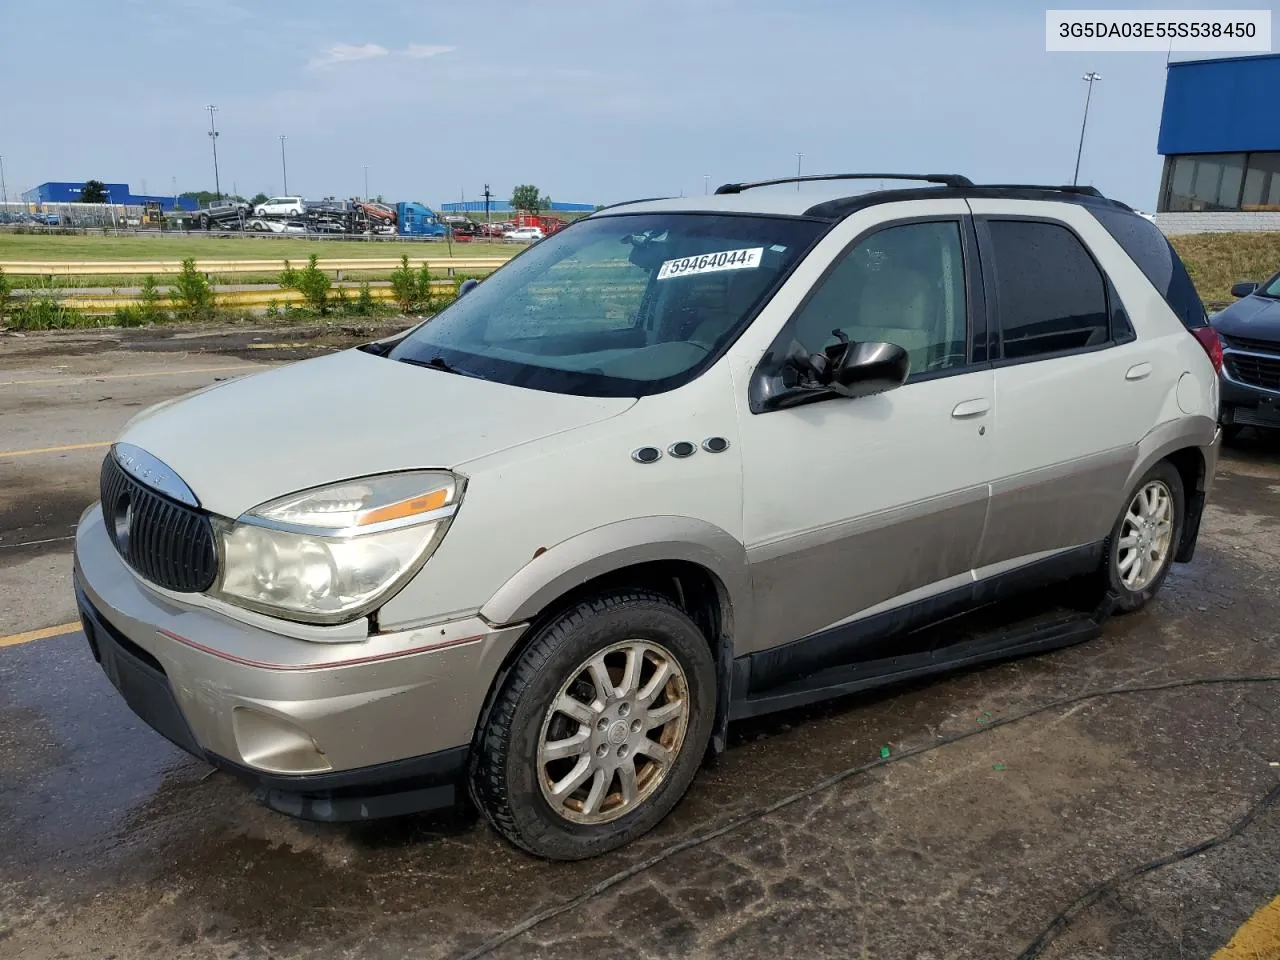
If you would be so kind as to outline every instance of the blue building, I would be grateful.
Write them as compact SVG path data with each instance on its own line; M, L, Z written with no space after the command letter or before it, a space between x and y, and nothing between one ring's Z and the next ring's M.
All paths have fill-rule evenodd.
M22 194L22 200L27 203L73 203L80 202L85 181L73 182L46 182ZM105 183L109 203L130 206L144 206L147 202L158 201L165 212L175 210L175 198L171 196L137 195L132 193L128 184L120 183ZM177 197L177 209L191 211L197 208L195 201L189 198Z
M1209 211L1280 211L1280 53L1255 56L1173 62L1168 69L1158 148L1165 161L1157 209L1161 212Z
M454 214L484 214L486 210L485 200L472 201L445 203L440 205L440 212ZM546 213L589 213L595 210L596 205L589 203L552 202ZM511 215L518 212L511 205L509 200L495 200L491 199L488 204L488 212L492 214Z

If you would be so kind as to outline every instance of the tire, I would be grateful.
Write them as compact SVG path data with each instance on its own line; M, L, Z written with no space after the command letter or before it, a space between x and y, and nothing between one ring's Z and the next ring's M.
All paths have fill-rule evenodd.
M655 827L684 795L702 761L711 735L716 705L716 672L707 639L688 616L668 598L651 590L620 590L578 603L542 627L501 681L471 754L470 787L472 799L495 829L510 842L534 855L555 860L581 860L619 848ZM605 667L612 695L601 698L601 678L587 666L592 660ZM667 715L673 717L650 731L645 725ZM568 704L579 720L551 705ZM658 677L659 665L669 657L667 676ZM655 754L658 747L667 755L665 763Z
M1158 593L1173 561L1185 522L1185 496L1181 476L1169 461L1161 461L1148 472L1129 494L1105 545L1104 571L1109 588L1119 596L1118 612L1127 613L1141 609ZM1150 497L1140 505L1139 498L1153 489L1168 499L1167 524L1155 519L1144 531L1139 522L1153 518L1144 516L1151 503ZM1135 574L1132 565L1140 563L1146 568ZM1156 516L1166 516L1158 506Z

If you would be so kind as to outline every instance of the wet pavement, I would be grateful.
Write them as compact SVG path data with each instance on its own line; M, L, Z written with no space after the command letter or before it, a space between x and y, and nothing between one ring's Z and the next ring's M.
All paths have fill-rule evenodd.
M0 958L195 958L719 957L1016 958L1065 909L1107 879L1224 832L1280 783L1280 684L1213 682L1054 704L1095 690L1280 674L1280 446L1246 438L1225 456L1195 562L1176 569L1150 609L1108 622L1100 639L1068 650L735 725L730 751L700 774L687 797L661 827L624 851L578 865L539 862L511 849L468 812L357 825L311 825L267 811L236 781L188 757L144 726L122 705L77 632L0 648ZM1042 955L1050 959L1209 957L1259 907L1280 893L1280 808L1267 806L1239 835L1196 856L1113 885L1069 919ZM192 388L258 361L240 342L159 353L153 348L14 353L0 339L0 382L67 378L66 384L0 386L0 452L109 440L138 403ZM0 636L72 621L67 543L22 544L72 525L91 499L101 447L0 459ZM31 416L43 416L39 445L22 432ZM298 355L275 347L274 362Z

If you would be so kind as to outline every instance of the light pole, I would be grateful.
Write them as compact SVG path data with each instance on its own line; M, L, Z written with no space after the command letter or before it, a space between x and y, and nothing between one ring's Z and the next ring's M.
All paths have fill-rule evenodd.
M1077 185L1081 159L1092 89L1094 82L1102 79L1101 75L1092 71L1086 74L1081 78L1088 83L1088 87L1075 168L1075 172L1073 176L1073 185Z
M0 156L0 194L3 198L3 203L7 213L7 187L5 184L3 162L3 156Z
M703 175L704 183L704 195L709 194L709 175Z
M369 168L367 164L363 165L364 179L364 199L369 200L368 175Z
M797 178L801 177L801 170L803 154L801 153L797 153ZM797 193L800 188L800 184L798 181L796 185Z
M216 142L218 135L215 125L215 120L214 116L218 108L214 105L210 104L205 108L209 111L211 127L208 135L211 139L215 180L215 190L217 199L221 200L220 186L217 162Z
M281 150L282 174L284 187L283 192L285 196L288 196L287 177L287 172L285 148L286 135L279 135Z

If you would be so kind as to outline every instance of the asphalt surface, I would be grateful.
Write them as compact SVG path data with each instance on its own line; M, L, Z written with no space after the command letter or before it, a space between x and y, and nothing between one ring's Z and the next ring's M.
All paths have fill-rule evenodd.
M1246 436L1225 455L1195 562L1175 569L1158 601L1137 615L1109 620L1099 640L1060 652L733 726L729 752L700 774L686 799L660 828L622 852L580 864L541 863L509 848L469 812L345 826L306 824L263 809L240 784L183 754L134 718L99 671L78 631L0 647L0 958L193 958L712 957L1014 958L1077 899L1108 879L1223 832L1251 810L1257 815L1237 836L1198 855L1114 884L1069 918L1042 956L1085 959L1211 957L1254 912L1280 894L1280 807L1256 805L1280 780L1280 684L1217 681L1053 705L1091 691L1211 678L1280 675L1280 446ZM131 333L117 342L87 335L0 338L0 638L72 622L69 539L80 511L93 500L102 445L141 407L208 382L359 339L358 332L240 331L222 338ZM839 780L837 775L877 760L887 746L890 761ZM1250 960L1280 956L1279 944L1250 950Z

